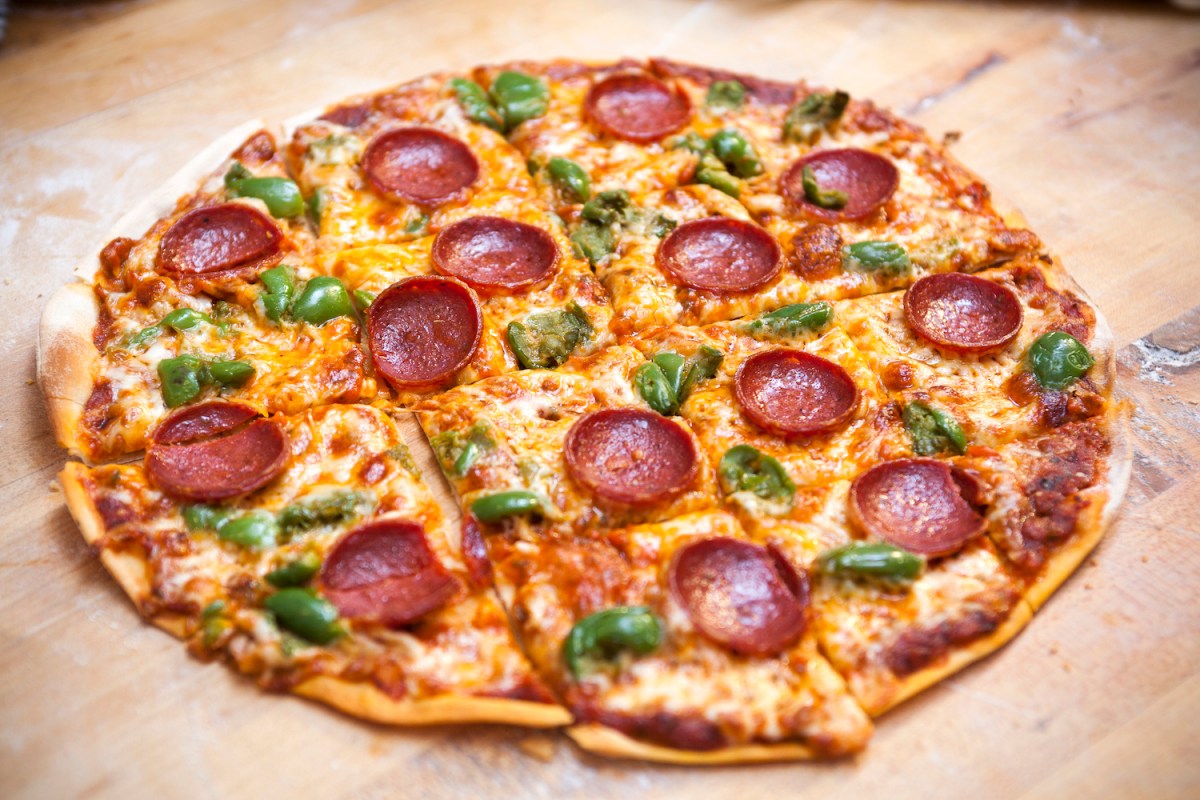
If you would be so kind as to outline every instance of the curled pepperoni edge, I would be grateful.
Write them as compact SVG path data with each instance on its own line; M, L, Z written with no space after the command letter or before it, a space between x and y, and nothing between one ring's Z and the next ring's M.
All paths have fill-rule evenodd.
M661 241L656 251L656 263L660 270L684 286L701 291L728 293L743 292L754 290L773 279L783 267L782 252L776 239L761 227L745 221L721 217L709 217L687 222L676 228ZM707 236L722 229L728 233L734 232L746 242L754 246L756 254L766 252L766 259L757 259L760 265L769 261L771 265L759 269L759 274L748 282L737 284L733 282L717 283L704 283L689 275L686 266L685 248L697 235Z
M740 365L734 380L734 394L743 412L754 424L772 434L785 437L817 435L833 431L847 424L856 412L861 399L861 393L848 372L838 364L802 350L778 348L756 353L748 358ZM820 369L833 376L850 388L850 399L837 414L817 423L800 426L781 424L770 416L766 405L756 402L746 384L752 379L753 371L763 362L784 357L796 359L814 369Z
M478 159L465 143L434 128L420 127L398 127L379 132L367 145L360 159L362 171L370 185L383 196L393 200L407 201L424 206L433 206L442 204L461 195L479 179L480 165ZM456 186L437 193L416 193L408 186L386 182L378 173L383 164L377 162L388 148L398 139L406 138L411 139L419 136L438 143L447 161L453 158L470 177L467 181L458 180Z
M906 291L903 300L903 308L906 322L917 336L939 347L961 353L982 353L1004 347L1016 338L1023 323L1023 309L1019 299L1011 289L999 283L963 273L939 273L921 278ZM934 300L956 290L971 292L974 303L989 295L983 302L993 300L1003 306L1000 325L994 325L988 337L970 342L952 339L938 331L924 316Z
M454 223L440 231L435 238L430 255L435 268L442 275L459 279L476 289L510 291L526 288L544 281L552 274L560 259L559 249L553 238L544 230L533 225L495 216L472 216ZM540 262L538 269L528 276L515 280L485 281L472 278L470 257L460 253L460 246L479 234L494 235L498 233L507 237L506 244L512 245L511 250L522 250L532 255L534 261Z
M283 471L289 453L288 440L281 424L274 420L259 418L218 431L201 439L194 435L183 443L163 443L152 439L145 456L145 470L153 484L166 494L176 498L203 502L223 500L252 492L266 485ZM246 474L223 476L224 483L213 484L222 478L218 462L230 460L228 455L221 450L251 453L257 462L249 465ZM189 463L198 459L207 462L218 461L197 480L188 482L187 474L197 472ZM207 479L209 485L200 485Z
M182 408L172 413L156 427L151 437L153 442L159 444L185 444L201 439L212 438L228 432L259 416L258 410L246 405L218 400L211 400Z
M231 202L193 209L177 219L163 235L157 248L155 262L160 271L178 277L198 278L242 271L257 270L274 265L283 258L282 248L283 232L270 217L247 203ZM186 257L177 251L188 247L183 238L190 228L200 223L201 218L206 216L228 217L232 214L241 215L266 232L265 252L257 256L253 253L242 255L238 260L216 268L198 270L181 268L180 263Z
M855 148L844 148L814 152L802 157L785 170L780 179L780 193L810 216L827 221L854 221L861 220L872 214L891 198L899 186L899 172L890 160L872 152ZM802 186L802 170L815 162L831 160L833 158L852 158L857 161L865 161L873 169L884 173L881 180L874 181L882 184L883 190L874 190L872 198L868 201L858 202L863 195L848 190L848 203L840 209L819 207L808 200ZM830 186L826 188L847 190L839 186Z
M691 117L691 103L685 93L657 78L645 74L625 73L610 76L592 86L585 97L584 104L586 116L607 133L621 139L641 144L652 143L684 127ZM657 118L654 125L635 129L630 126L621 126L621 117L605 113L601 106L602 97L609 92L620 90L628 91L638 84L641 90L649 90L663 97L668 97L675 108L664 110L656 108Z

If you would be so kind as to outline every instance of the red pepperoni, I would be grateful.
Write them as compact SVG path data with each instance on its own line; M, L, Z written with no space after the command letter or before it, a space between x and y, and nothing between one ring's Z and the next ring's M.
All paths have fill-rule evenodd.
M413 622L443 605L457 590L458 582L441 564L429 546L422 526L417 522L398 520L382 520L368 523L347 534L328 555L320 571L319 581L322 592L344 617L377 620L390 627L399 627Z
M978 483L968 475L944 462L930 459L901 459L883 463L860 475L853 481L850 491L850 513L856 524L869 536L887 541L913 552L933 557L947 555L958 550L969 540L982 532L986 520L972 504L979 499Z
M154 442L160 444L180 444L206 438L211 438L232 430L258 416L258 412L253 408L241 404L222 401L209 401L189 406L173 413L157 427L152 436Z
M795 162L781 177L781 193L800 206L807 215L828 221L860 220L874 212L888 200L898 187L899 173L891 161L874 153L857 149L837 149L813 153ZM826 208L813 204L807 199L802 183L804 167L810 167L818 185L824 190L836 190L846 193L848 200L842 208Z
M653 412L625 408L595 411L579 419L569 431L564 446L567 466L572 478L599 497L625 504L645 504L666 500L684 491L692 481L698 469L697 449L691 435L678 424Z
M319 119L347 127L354 128L364 123L370 114L371 106L368 101L356 104L346 105L340 105L327 110Z
M904 297L904 313L909 326L920 337L938 346L960 352L978 353L1003 347L1016 337L1022 325L1023 313L1020 302L1014 292L999 283L960 273L944 273L923 277L907 290Z
M531 225L493 216L476 216L459 221L442 230L435 239L431 254L437 272L461 279L474 288L511 290L529 286L545 279L558 262L559 252L554 240L546 231Z
M493 572L491 564L488 558L486 546L479 521L473 514L467 514L462 519L460 547L465 564L472 581L476 586L485 587L491 585Z
M271 219L251 206L243 203L228 203L196 209L185 214L170 227L160 242L157 254L157 266L165 272L183 275L201 275L240 269L259 269L275 263L282 258L281 243L283 234Z
M752 290L776 276L782 264L780 248L774 238L759 226L739 220L714 217L684 223L669 234L660 244L655 257L659 268L680 283L691 288L708 291L735 292Z
M433 387L448 380L468 363L479 345L482 329L481 311L473 293L461 283L449 278L419 276L402 280L385 289L370 306L367 318L367 336L376 368L396 389Z
M690 101L684 94L656 79L645 75L627 74L608 78L591 87L585 100L585 108L589 117L607 132L620 138L639 143L649 143L675 132L687 124L691 113Z
M796 642L806 629L807 594L793 574L791 582L786 574L791 567L763 547L731 538L719 537L700 540L685 546L675 554L670 567L670 589L677 602L684 608L691 620L706 636L738 653L761 656L779 652Z
M851 377L840 365L801 350L787 349L775 349L756 353L744 361L735 377L735 395L743 411L750 420L763 429L780 436L800 436L829 432L845 425L853 416L859 401L859 393Z
M478 160L464 142L433 129L413 127L393 129L379 134L367 145L361 160L366 177L376 190L388 197L426 205L436 205L454 197L476 181L479 174Z
M209 402L184 409L167 418L155 432L145 458L145 469L152 482L165 493L176 498L197 501L216 501L251 492L267 484L283 470L288 452L288 442L281 423L256 417L252 409L232 403Z

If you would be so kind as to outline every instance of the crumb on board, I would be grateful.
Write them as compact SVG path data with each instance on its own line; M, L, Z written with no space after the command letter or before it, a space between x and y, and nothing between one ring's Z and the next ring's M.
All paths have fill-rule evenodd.
M552 759L555 749L555 741L549 737L542 735L531 735L518 740L518 748L527 755L544 762L548 762Z

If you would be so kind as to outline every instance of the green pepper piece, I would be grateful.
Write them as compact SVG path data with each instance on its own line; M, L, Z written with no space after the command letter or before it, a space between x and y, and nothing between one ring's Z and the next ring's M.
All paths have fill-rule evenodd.
M740 196L742 186L740 181L728 172L722 162L715 155L707 154L702 156L694 175L694 179L696 183L710 186L736 199Z
M128 337L125 342L125 346L130 349L139 348L159 336L162 332L162 328L160 324L156 324L147 327L136 333Z
M555 157L551 159L547 167L552 181L567 199L572 199L585 203L590 197L590 180L585 170L577 163L568 159Z
M732 129L723 129L714 134L708 141L714 155L726 166L730 173L740 178L749 178L762 174L763 168L760 158L753 147L740 132Z
M623 189L606 190L599 193L585 204L581 210L581 218L591 221L604 225L609 225L627 218L632 205L629 193Z
M283 589L267 598L264 602L265 607L273 613L280 626L310 642L322 645L328 644L346 633L338 621L338 614L333 605L312 590L292 587Z
M802 170L802 185L807 199L814 204L822 208L831 209L840 209L848 203L848 193L838 190L821 188L810 165L805 165Z
M646 606L626 606L607 609L592 614L576 622L564 641L562 652L563 658L572 675L579 678L595 670L601 661L609 661L623 651L628 651L638 655L644 655L654 651L659 646L662 636L662 626L658 618Z
M902 416L914 453L927 456L950 450L960 455L965 452L968 440L955 418L943 410L915 400L904 407Z
M459 103L468 118L475 122L482 124L500 133L504 133L504 120L500 113L493 105L481 86L473 81L462 78L455 78L448 81Z
M253 178L254 174L240 162L234 161L229 168L223 178L224 185L227 189L231 189L235 187L237 183L246 179Z
M279 588L299 586L309 582L321 568L321 560L315 553L307 552L296 559L267 573L265 577L267 582Z
M690 132L673 141L671 145L673 149L685 149L693 153L698 156L702 156L709 152L709 142L696 132Z
M453 430L444 432L431 438L431 444L444 470L453 477L460 478L464 477L484 453L495 448L496 444L491 432L491 427L485 422L475 423L465 434Z
M510 516L541 513L542 509L541 499L535 493L525 490L511 490L482 496L471 503L471 512L483 523L494 523Z
M322 187L317 187L306 203L307 211L315 227L320 227L325 205Z
M419 234L423 235L427 229L429 222L429 216L423 213L416 218L412 220L405 226L404 231L410 234Z
M584 221L571 235L571 240L581 257L586 258L593 266L597 266L613 253L615 246L615 238L613 232L609 226L587 221Z
M849 245L843 249L843 265L845 269L869 272L878 270L891 273L899 273L907 271L911 264L908 254L902 246L896 243L881 241L864 241Z
M678 398L681 405L690 395L692 390L700 383L715 377L724 357L720 350L708 345L702 345L688 361L687 370L680 387Z
M266 290L261 296L267 317L272 321L278 322L286 312L295 293L295 275L291 267L284 265L280 265L264 272L258 277Z
M161 360L157 366L164 403L169 408L179 407L195 399L201 392L200 374L205 363L199 358L192 355L183 355Z
M672 393L676 397L678 402L683 389L683 384L686 377L688 366L687 360L675 352L665 351L654 356L652 360L661 370L668 383Z
M367 494L348 490L335 490L300 500L284 507L278 514L278 525L283 539L288 540L298 534L322 526L342 525L367 512L373 505L373 499Z
M813 303L800 303L788 305L760 315L746 323L743 327L744 332L754 338L792 338L807 332L819 330L829 322L833 314L832 306L828 302L820 301Z
M365 290L360 289L353 292L353 298L354 304L359 313L364 313L374 301L376 297L375 293Z
M290 179L278 177L250 177L229 182L228 175L226 181L228 195L232 198L249 197L261 200L266 204L271 215L277 218L291 218L299 215L305 211L305 202L298 185Z
M765 500L790 505L796 490L795 485L783 466L774 458L764 454L752 446L743 444L732 447L723 456L719 463L718 474L723 489L728 495L740 492L749 492Z
M522 122L544 115L548 109L549 91L545 83L540 79L523 73L512 71L503 71L493 81L489 93L504 121L505 130L510 131Z
M661 239L676 228L678 224L676 221L660 213L656 213L652 218L649 224L649 230L650 234L657 238Z
M839 90L832 94L815 93L810 95L790 109L785 117L783 128L783 141L793 141L811 144L819 135L821 131L833 125L843 114L850 98L848 94Z
M218 538L248 549L257 550L275 546L278 528L274 515L264 511L253 511L248 514L224 521L215 529Z
M908 583L921 575L925 566L925 559L921 556L887 543L852 542L826 551L819 556L817 561L820 571L829 575L873 579L891 583Z
M592 327L586 315L576 303L568 309L538 312L527 317L523 323L514 321L507 328L508 341L522 368L551 368L559 366L569 358L574 349L592 333Z
M1048 389L1061 392L1086 374L1096 362L1083 344L1069 334L1059 331L1052 331L1041 335L1030 346L1025 359L1027 369L1033 373L1039 384Z
M181 514L189 531L215 530L237 512L233 509L225 508L204 504L192 504L181 508Z
M709 108L736 110L740 109L745 102L746 92L745 86L737 80L728 80L724 81L714 81L710 86L706 95L706 104Z
M649 362L638 367L633 374L633 385L644 400L658 413L664 416L674 416L678 411L678 400L669 380L659 365L653 362Z
M315 326L320 326L337 317L354 315L354 308L347 289L337 277L321 276L309 280L292 307L292 317Z
M223 387L241 387L255 375L255 368L247 362L232 360L218 360L207 364L207 373L216 384Z
M230 623L223 616L227 603L223 600L216 600L207 605L202 611L200 618L202 633L202 640L205 647L210 648L214 646L224 632L230 627Z
M211 318L207 315L186 307L173 310L163 317L161 324L177 331L189 330L202 322L212 322Z

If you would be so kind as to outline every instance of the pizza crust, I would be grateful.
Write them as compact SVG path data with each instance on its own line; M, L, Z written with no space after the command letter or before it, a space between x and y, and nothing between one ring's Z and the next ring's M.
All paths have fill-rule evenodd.
M81 415L92 392L100 356L91 339L98 319L98 310L94 294L88 285L77 282L64 285L53 294L42 315L39 326L36 363L37 379L45 399L56 439L60 445L75 455L81 455L83 450L79 438Z
M793 743L741 745L710 751L686 750L645 743L631 738L614 729L594 723L587 723L566 728L567 735L586 751L607 757L634 759L670 764L706 766L805 760L811 760L819 757L805 745Z

